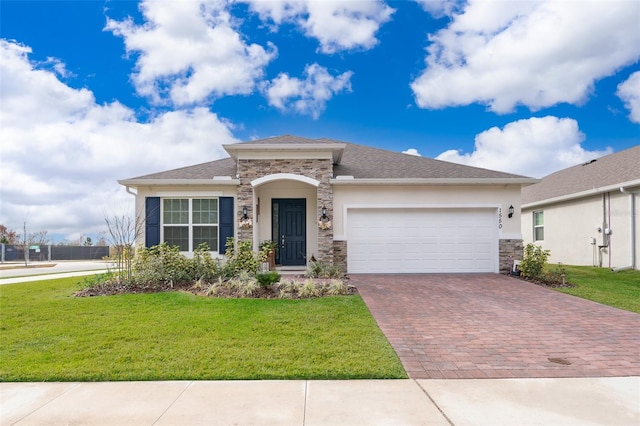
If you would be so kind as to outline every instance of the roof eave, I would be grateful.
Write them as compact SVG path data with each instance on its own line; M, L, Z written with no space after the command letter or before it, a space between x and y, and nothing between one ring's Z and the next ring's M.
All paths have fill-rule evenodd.
M138 179L132 179L118 180L118 183L124 186L137 187L135 186L155 185L178 186L209 186L234 185L236 186L240 184L240 179L224 178L220 179L216 178L212 179Z
M335 185L394 185L428 185L432 186L439 185L520 185L524 186L536 183L540 181L539 179L527 178L433 178L360 178L338 177L330 180L330 184Z
M346 147L346 143L334 143L330 144L324 143L318 143L316 144L261 144L257 145L247 144L226 144L222 146L233 159L238 159L238 152L252 152L286 151L319 152L323 152L332 151L333 164L339 164L341 160L344 150Z
M640 179L629 181L607 186L574 193L556 197L549 198L528 203L522 205L523 209L539 207L545 205L568 201L614 191L618 191L622 189L629 190L631 187L635 189L628 192L634 192L634 193L640 190Z

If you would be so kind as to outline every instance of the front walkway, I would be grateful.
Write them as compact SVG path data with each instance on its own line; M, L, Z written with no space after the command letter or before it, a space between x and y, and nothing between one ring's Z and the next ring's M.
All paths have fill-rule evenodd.
M494 274L476 275L352 275L350 282L356 286L380 327L394 348L410 377L416 379L467 378L536 378L640 376L640 315L588 301L506 276Z

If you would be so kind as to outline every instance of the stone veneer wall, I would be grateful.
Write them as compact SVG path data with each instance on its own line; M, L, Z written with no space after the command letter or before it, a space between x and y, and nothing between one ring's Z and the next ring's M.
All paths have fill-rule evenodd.
M499 269L500 273L508 273L511 267L511 260L522 260L523 252L523 240L519 239L499 239Z
M333 256L334 260L333 265L339 267L342 272L345 273L347 272L347 241L333 241L333 251L334 249Z
M318 229L317 222L322 213L321 210L323 206L326 208L328 217L333 221L333 196L330 181L333 174L333 165L331 159L277 159L273 160L238 160L238 172L240 183L237 190L238 222L242 215L242 208L247 206L249 219L254 220L253 203L253 189L250 181L272 174L287 173L309 177L320 182L317 191L317 208L313 223L316 224L318 235L318 247L317 260L328 263L333 263L333 228L326 230ZM253 240L253 228L243 229L238 228L238 240ZM313 214L311 211L306 214Z

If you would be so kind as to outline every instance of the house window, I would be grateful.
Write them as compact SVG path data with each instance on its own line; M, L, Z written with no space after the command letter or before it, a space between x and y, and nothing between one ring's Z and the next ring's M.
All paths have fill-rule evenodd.
M544 218L543 211L533 211L533 221L534 241L544 241Z
M193 251L203 242L208 244L210 250L216 251L218 246L218 199L163 199L163 241L172 246L178 246L181 251Z

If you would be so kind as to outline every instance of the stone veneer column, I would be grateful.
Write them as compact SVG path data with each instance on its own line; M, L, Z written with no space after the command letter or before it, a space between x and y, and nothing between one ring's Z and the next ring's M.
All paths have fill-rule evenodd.
M333 241L333 245L334 253L333 252L334 259L333 264L337 267L344 273L346 274L347 270L347 241L343 240L339 241Z
M246 206L248 218L251 220L252 224L255 220L253 209L253 189L250 182L255 178L246 175L244 170L242 170L239 163L238 169L238 173L240 177L240 184L237 188L237 210L236 227L238 227L238 241L244 241L246 240L253 241L253 225L249 228L240 228L239 223L243 215L242 211Z
M318 221L322 213L322 207L326 207L328 219L333 222L333 203L332 188L330 184L330 180L333 174L332 159L276 159L274 160L238 160L238 174L240 178L240 184L237 189L237 203L238 209L237 220L241 220L243 207L247 207L249 219L255 220L253 208L253 189L251 185L251 181L268 175L280 173L289 173L312 178L320 182L317 191L317 210L312 221L316 229L309 229L308 232L318 232L318 252L316 256L317 260L329 263L333 263L333 226L326 231L319 228ZM253 227L246 229L238 229L238 237L240 241L253 239ZM314 215L312 211L307 211L307 215Z
M522 260L523 252L523 240L519 239L499 239L499 269L500 273L508 273L511 267L511 260Z
M314 222L318 231L318 253L317 260L329 264L333 264L334 260L333 231L334 233L333 220L334 220L332 187L329 182L332 176L332 165L330 160L321 160L328 163L318 169L318 175L314 178L320 181L317 191L317 210ZM328 229L320 229L318 222L322 214L322 207L326 207L326 214L333 225Z

